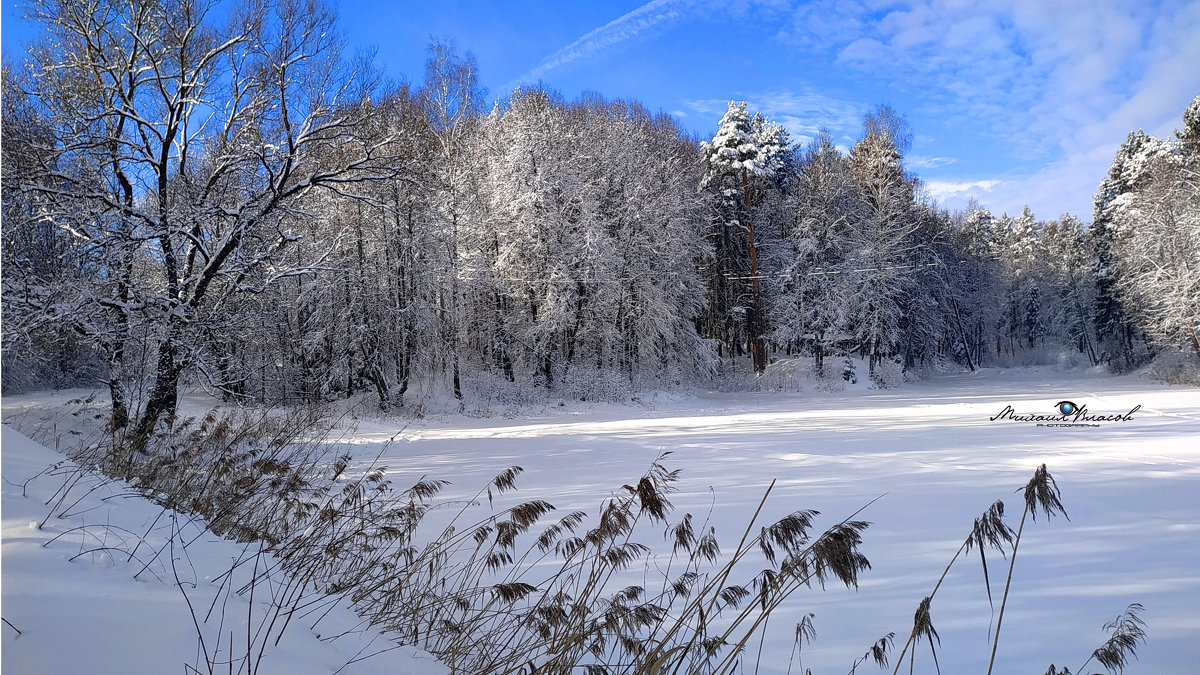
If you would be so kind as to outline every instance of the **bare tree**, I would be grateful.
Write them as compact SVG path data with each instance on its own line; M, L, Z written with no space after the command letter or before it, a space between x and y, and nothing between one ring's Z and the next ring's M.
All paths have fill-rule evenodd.
M849 272L855 281L855 292L851 300L852 328L861 350L868 358L872 373L883 357L899 352L901 318L903 314L902 297L912 285L916 266L912 263L920 246L915 234L919 226L914 214L913 181L901 168L901 154L886 130L878 133L869 133L853 147L850 157L851 170L859 188L862 206L851 230L854 250L853 269Z
M200 331L237 293L259 291L280 278L303 271L278 265L280 252L298 239L295 224L306 216L298 205L316 189L349 194L355 182L384 176L383 140L364 141L354 130L367 109L368 74L362 63L343 60L333 13L316 2L301 0L256 1L236 7L224 28L215 27L215 2L188 0L166 3L41 0L30 11L47 28L47 38L32 50L26 65L31 103L48 133L36 170L27 172L19 190L38 204L38 218L67 230L78 245L93 255L89 282L68 306L58 302L31 308L58 316L92 338L107 355L111 371L112 425L117 430L131 423L135 447L143 443L161 419L173 417L181 375L197 358ZM139 412L131 416L129 389L143 374L126 371L132 339L153 345L153 375Z
M1196 179L1196 159L1180 149L1173 149L1167 143L1154 139L1135 157L1138 171L1135 190L1116 203L1114 219L1119 273L1118 289L1128 305L1137 308L1135 316L1143 330L1158 344L1182 351L1190 350L1200 359L1200 274L1200 183Z
M448 346L453 392L456 398L462 399L460 360L462 291L459 282L461 226L469 193L466 189L467 177L466 146L486 94L479 86L477 66L471 53L461 58L455 52L453 45L435 41L429 48L429 57L426 63L426 80L420 94L439 151L434 173L437 178L437 213L445 222L445 249L448 260L447 278L440 295L439 304L443 319L444 339Z

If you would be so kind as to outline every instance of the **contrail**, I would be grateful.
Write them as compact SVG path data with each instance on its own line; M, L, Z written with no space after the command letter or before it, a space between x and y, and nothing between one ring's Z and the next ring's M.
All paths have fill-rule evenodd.
M594 54L605 48L632 38L651 28L677 18L683 10L692 4L691 0L653 0L608 23L587 33L575 41L557 51L538 65L504 88L505 92L513 89L517 84L535 81L551 70Z

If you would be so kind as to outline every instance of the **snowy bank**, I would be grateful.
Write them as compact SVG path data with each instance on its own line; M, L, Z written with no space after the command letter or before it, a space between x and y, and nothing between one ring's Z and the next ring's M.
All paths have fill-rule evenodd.
M268 630L273 613L264 599L269 589L260 582L253 603L242 591L258 562L260 574L269 559L255 559L256 548L224 540L136 494L128 485L75 469L75 465L4 425L2 441L3 507L3 671L33 674L210 672L207 663L216 661L215 672L228 672L232 639L233 672L434 675L447 671L429 655L410 647L396 647L365 624L341 603L328 600L296 613L276 645L283 618ZM245 561L231 577L228 573L236 561ZM203 648L197 636L197 622L203 636Z

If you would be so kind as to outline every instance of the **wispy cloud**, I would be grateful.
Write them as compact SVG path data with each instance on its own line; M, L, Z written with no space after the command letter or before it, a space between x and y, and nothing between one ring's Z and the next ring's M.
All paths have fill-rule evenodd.
M693 0L653 0L600 27L589 32L573 42L555 52L516 80L505 87L506 92L519 84L535 82L551 71L576 61L590 57L609 47L634 38L654 28L668 23L678 18L693 4Z
M912 155L908 155L905 159L907 164L910 168L921 169L933 169L949 165L955 163L957 159L950 157Z
M1043 210L1069 209L1085 216L1090 210L1091 194L1126 132L1139 127L1166 133L1200 86L1200 39L1200 3L1193 0L1142 0L1031 2L1004 0L986 4L939 0L906 0L875 2L868 0L814 0L798 7L777 38L808 51L825 53L839 65L882 78L924 101L925 111L960 127L972 127L1006 156L1000 164L1016 162L1039 166L1023 176L1006 176L1004 188L1019 186L1046 200Z
M759 112L786 128L794 141L802 144L812 140L821 129L827 129L836 140L851 143L860 129L866 107L860 104L831 97L807 88L793 90L732 96L738 100L745 100L751 110ZM705 99L701 100L687 100L683 103L697 113L714 117L712 127L716 128L716 120L726 112L729 99Z
M990 193L1001 184L1000 180L987 180L963 181L958 182L950 181L929 181L922 184L927 194L937 200L942 201L952 198L957 198L964 202L970 197L978 197L986 193Z

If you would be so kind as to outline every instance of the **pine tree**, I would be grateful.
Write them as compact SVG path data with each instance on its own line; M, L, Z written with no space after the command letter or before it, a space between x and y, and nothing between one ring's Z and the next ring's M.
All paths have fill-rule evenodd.
M1192 140L1195 112L1192 105L1185 113L1185 126L1175 145L1140 132L1131 133L1115 159L1110 174L1097 198L1097 220L1105 224L1111 262L1106 272L1112 275L1117 298L1130 310L1130 318L1157 347L1191 351L1200 359L1200 315L1195 308L1200 304L1200 281L1194 271L1200 267L1200 191L1196 178L1197 164ZM1133 351L1126 340L1126 353Z
M738 270L750 283L749 307L744 310L747 338L755 372L762 373L766 368L768 352L758 245L755 224L755 205L761 198L764 182L775 180L786 166L790 150L785 129L757 115L751 117L744 102L731 102L712 141L701 144L708 170L703 185L717 194L718 202L716 226L719 230L717 252L733 260L739 242L730 241L730 231L740 232L746 236L747 264L743 271L737 264L727 266L718 261L718 269Z
M1048 226L1043 237L1047 266L1045 270L1052 321L1057 335L1087 357L1093 366L1100 362L1093 335L1093 322L1091 313L1096 301L1096 285L1084 227L1079 219L1069 214L1064 214L1059 221Z
M1045 271L1040 265L1042 261L1040 235L1038 224L1030 208L1026 205L1013 226L1008 257L1014 266L1014 285L1011 298L1018 316L1017 325L1029 349L1035 349L1044 336L1041 282Z
M1093 251L1093 272L1096 282L1096 296L1094 313L1095 331L1100 349L1100 358L1116 371L1121 372L1137 367L1141 362L1136 350L1136 333L1133 317L1127 313L1120 289L1125 283L1125 273L1122 262L1122 215L1130 198L1145 180L1141 166L1147 149L1158 145L1157 140L1139 131L1130 133L1115 156L1107 177L1101 183L1094 201L1093 224L1089 231L1090 244Z

